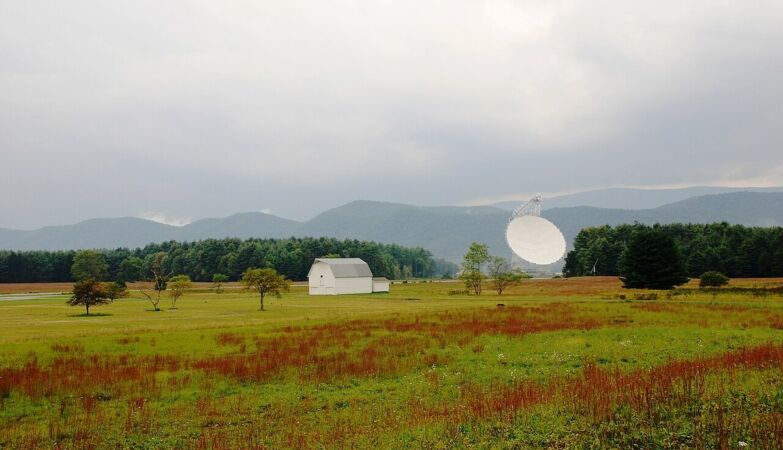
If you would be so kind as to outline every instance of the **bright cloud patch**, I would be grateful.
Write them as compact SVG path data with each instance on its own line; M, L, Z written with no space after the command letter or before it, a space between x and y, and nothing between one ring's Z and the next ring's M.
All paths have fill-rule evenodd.
M139 214L138 217L144 219L168 225L172 226L181 227L190 224L192 221L192 217L178 217L172 216L162 212L147 211Z

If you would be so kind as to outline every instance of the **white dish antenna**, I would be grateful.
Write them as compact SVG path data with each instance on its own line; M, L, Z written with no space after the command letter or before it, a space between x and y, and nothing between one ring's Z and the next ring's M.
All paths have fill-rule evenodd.
M541 207L541 198L540 194L523 204L515 210L509 220L506 230L506 239L509 246L516 255L525 261L539 265L548 265L556 262L562 258L566 250L566 242L562 233L552 222L540 217Z

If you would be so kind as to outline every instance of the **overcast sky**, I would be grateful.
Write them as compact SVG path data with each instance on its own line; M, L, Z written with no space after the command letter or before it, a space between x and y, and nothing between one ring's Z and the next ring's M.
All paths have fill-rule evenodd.
M98 217L147 216L174 222L258 210L300 220L357 198L427 205L480 203L522 198L534 192L557 193L613 186L783 185L783 1L480 1L476 0L354 1L83 0L79 1L0 0L0 227L31 228Z

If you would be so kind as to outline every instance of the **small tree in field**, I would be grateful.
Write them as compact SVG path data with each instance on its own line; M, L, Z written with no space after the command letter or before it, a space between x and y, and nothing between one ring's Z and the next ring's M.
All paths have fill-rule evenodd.
M91 278L87 278L74 284L72 293L72 297L68 300L67 304L73 306L84 305L86 309L86 315L89 315L89 311L91 306L106 304L110 303L111 299L107 295L102 284Z
M501 293L508 287L528 277L525 273L518 270L512 269L510 263L505 258L495 257L488 263L488 276L491 278L492 286L499 296L503 294Z
M226 275L217 273L212 276L212 286L216 293L219 294L223 292L223 284L229 281L229 277Z
M272 295L279 298L281 295L281 291L288 291L290 286L290 281L278 273L275 269L267 268L249 268L243 273L241 281L246 290L254 290L258 292L260 296L260 305L259 310L264 311L264 298L268 295Z
M723 274L719 272L715 271L709 271L704 273L700 276L699 285L701 287L720 287L725 285L729 283L729 278Z
M139 290L151 303L155 311L160 311L160 299L162 292L166 290L167 287L168 277L163 271L163 262L166 257L166 252L158 252L153 257L150 267L150 271L152 274L152 280L154 284L153 288L156 293L154 297L148 294L141 289Z
M484 276L482 271L483 265L490 260L489 250L487 245L473 242L464 256L462 264L462 271L460 277L464 282L468 291L475 295L480 295L482 291L482 283Z
M169 292L169 296L172 304L171 309L176 309L176 303L179 298L183 295L185 290L192 287L192 283L190 278L186 275L179 275L171 278L168 283Z

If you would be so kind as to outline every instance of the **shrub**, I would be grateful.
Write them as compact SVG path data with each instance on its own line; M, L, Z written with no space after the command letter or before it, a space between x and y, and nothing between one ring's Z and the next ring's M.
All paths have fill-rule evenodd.
M710 271L703 273L700 277L699 287L719 287L728 284L729 278L723 274L719 272L715 271Z

